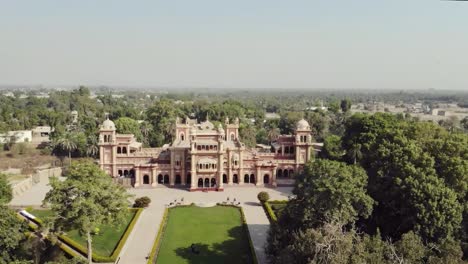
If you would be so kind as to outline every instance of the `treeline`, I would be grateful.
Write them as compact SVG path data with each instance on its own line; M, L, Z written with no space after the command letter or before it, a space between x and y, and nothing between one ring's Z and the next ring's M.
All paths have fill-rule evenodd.
M468 134L449 132L436 124L416 121L398 116L386 114L365 115L357 114L346 119L343 136L332 135L326 138L323 150L317 160L307 165L303 173L298 175L294 190L295 198L291 200L279 218L277 225L272 225L269 236L267 252L272 263L463 263L462 258L468 258Z

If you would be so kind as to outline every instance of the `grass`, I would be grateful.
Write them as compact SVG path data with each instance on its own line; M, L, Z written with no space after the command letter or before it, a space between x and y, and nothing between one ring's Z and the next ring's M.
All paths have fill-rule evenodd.
M135 215L137 211L135 210L129 210L125 223L119 227L113 226L104 226L100 227L99 235L93 236L93 251L97 254L104 256L110 256L113 252L124 233L127 227ZM87 246L86 238L80 235L77 230L72 230L65 235L86 248ZM38 218L43 219L47 217L52 215L52 211L48 210L29 210L29 212Z
M167 225L162 239L161 246L156 262L162 264L169 263L173 264L184 263L221 263L226 264L233 263L253 263L253 258L250 251L248 236L242 222L239 208L218 206L206 208L191 206L189 207L178 207L170 209L169 212ZM191 245L194 244L195 251L200 252L197 254L192 252Z

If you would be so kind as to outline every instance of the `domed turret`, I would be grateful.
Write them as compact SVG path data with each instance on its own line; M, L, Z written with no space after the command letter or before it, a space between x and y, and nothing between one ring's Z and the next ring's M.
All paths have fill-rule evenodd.
M116 130L114 122L112 121L108 118L102 123L101 128L101 129L106 130Z
M306 130L310 130L310 126L308 122L304 119L301 119L301 120L297 122L296 126L296 130L300 130L302 131Z

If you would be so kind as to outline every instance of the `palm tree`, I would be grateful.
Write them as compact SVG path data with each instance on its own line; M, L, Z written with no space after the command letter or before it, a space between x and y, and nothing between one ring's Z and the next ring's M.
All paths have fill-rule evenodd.
M97 137L95 135L91 135L88 140L87 150L86 151L87 155L91 157L95 157L98 154L99 150Z
M350 149L348 153L348 156L353 160L353 164L356 164L358 159L360 159L362 158L361 145L362 144L353 144Z
M280 134L280 130L276 127L272 128L268 133L268 138L270 142L270 144L275 140L277 139Z
M147 122L146 121L142 123L141 122L140 129L143 136L144 143L147 144L148 142L148 136L151 130L151 125Z
M70 164L71 166L71 152L77 149L77 146L75 136L71 133L67 132L60 138L56 141L55 145L61 149L68 152L68 155Z

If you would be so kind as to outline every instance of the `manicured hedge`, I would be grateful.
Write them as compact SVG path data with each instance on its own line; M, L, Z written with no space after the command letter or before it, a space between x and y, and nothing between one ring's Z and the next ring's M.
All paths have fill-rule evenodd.
M128 210L135 210L137 211L129 224L126 229L123 235L119 241L111 256L103 256L93 253L92 258L94 262L115 262L115 261L119 255L121 250L134 227L143 209L140 208L136 209L132 208ZM76 251L86 256L88 251L86 247L83 246L75 241L64 235L59 235L58 237L59 241L65 244ZM37 219L30 219L34 222L39 225L43 224L40 219L36 218ZM69 254L70 254L70 250L68 248L64 249L66 247L59 247ZM76 254L72 253L74 257Z
M157 235L153 244L153 246L148 259L147 264L151 264L155 263L156 258L160 248L161 242L162 237L166 227L169 209L165 208L161 222L159 228ZM179 206L182 207L184 206Z
M286 200L274 200L272 201L268 201L262 204L262 206L270 222L270 223L277 222L277 217L271 206L273 205L271 204L287 204L288 201Z

